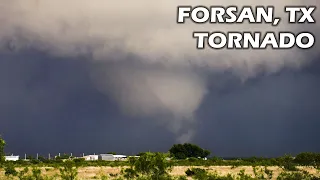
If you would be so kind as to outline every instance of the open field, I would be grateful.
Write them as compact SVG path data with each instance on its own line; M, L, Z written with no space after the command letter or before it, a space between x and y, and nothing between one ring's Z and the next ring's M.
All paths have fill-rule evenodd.
M121 169L127 167L107 167L109 166L99 167L90 166L88 167L80 167L78 170L78 180L85 180L100 179L104 176L108 176L110 180L120 176ZM197 166L197 168L201 168L206 170L211 173L217 172L220 175L226 175L229 173L233 175L237 175L240 171L240 170L244 169L246 174L252 175L254 178L254 172L252 166L241 166L237 167L227 166L211 166L207 167L201 166ZM192 168L192 166L174 166L170 174L173 176L179 176L186 175L185 172L188 168ZM55 168L51 167L41 167L41 170L44 176L45 175L53 177L57 174L59 174L59 170ZM305 167L299 166L297 169L309 172L309 173L320 177L320 171L312 167ZM267 168L273 171L273 180L282 172L283 172L282 168L275 166L270 166ZM4 170L2 168L0 174L0 179L5 180L6 178L4 174ZM24 168L17 168L17 170L21 170ZM59 179L58 177L54 179Z

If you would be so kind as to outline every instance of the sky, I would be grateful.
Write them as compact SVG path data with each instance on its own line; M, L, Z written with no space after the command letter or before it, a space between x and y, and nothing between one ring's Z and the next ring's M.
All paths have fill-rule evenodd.
M145 0L124 4L120 2L102 1L85 1L13 0L6 4L0 1L0 102L0 133L7 143L6 153L25 154L71 153L75 154L104 153L112 151L125 154L134 154L145 151L157 151L166 152L175 143L191 142L210 150L213 155L226 157L263 156L278 156L287 153L295 154L306 151L320 152L318 127L320 127L320 59L318 40L311 50L300 50L295 48L288 50L216 50L209 49L202 51L196 49L192 34L193 30L222 31L236 30L243 31L310 31L317 37L320 33L318 24L307 24L289 25L285 23L278 26L245 24L229 25L198 25L190 23L179 25L175 24L177 5L196 4L208 4L209 1L184 1L151 3ZM286 18L281 12L284 5L320 5L316 0L300 1L272 1L268 2L276 7L280 16ZM263 5L251 0L245 0L240 3L232 0L224 1L217 0L209 5ZM319 17L318 10L313 16Z

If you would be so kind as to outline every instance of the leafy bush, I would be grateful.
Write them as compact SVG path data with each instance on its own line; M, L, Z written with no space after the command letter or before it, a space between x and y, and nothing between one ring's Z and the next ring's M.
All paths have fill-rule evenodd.
M25 176L27 175L26 174L29 172L29 168L27 167L24 168L24 169L19 172L18 173L17 177L21 180L26 180L29 178Z
M185 171L185 172L187 176L191 176L195 175L195 172L189 168Z
M67 160L69 161L66 161L63 165L63 167L59 169L60 171L60 173L61 179L66 180L75 180L77 176L78 173L77 168L76 166L75 168L75 165L73 161Z
M32 179L37 180L44 180L43 176L42 178L41 170L37 168L33 168L32 171Z
M265 174L266 174L268 179L272 179L273 175L273 171L268 169L266 166L264 169Z
M125 169L122 173L124 174L125 178L131 179L135 178L140 179L146 178L157 179L171 179L171 178L168 174L168 173L171 169L171 165L172 166L170 162L166 160L167 157L168 156L162 153L152 153L148 152L148 153L143 154L138 158L129 158L128 161L130 165L130 168ZM142 176L138 176L139 172Z
M10 176L17 176L18 174L18 173L15 168L13 164L12 163L8 163L5 167L4 171L5 169L5 176L9 177Z
M299 154L295 157L294 162L300 165L307 166L312 166L319 167L320 165L320 153L304 152Z
M187 180L187 177L185 176L180 176L176 179L179 180Z
M193 169L188 168L185 173L186 173L187 176L191 176L195 178L195 179L199 179L204 178L208 175L207 174L206 170L199 168L191 168Z
M319 180L320 178L312 175L305 171L301 172L282 172L277 178L277 180Z
M0 135L0 164L2 161L3 163L5 159L4 155L5 157L4 148L6 144L5 142L1 137Z
M198 180L233 180L236 178L230 174L229 174L225 176L221 176L216 173L211 174L206 171L206 170L198 168L191 168L193 169L189 169L185 172L187 175L188 176L192 176L193 179Z
M238 174L238 175L237 179L240 180L254 180L256 179L251 176L247 174L246 174L244 169L240 170L240 172Z
M280 160L284 170L295 171L298 169L296 167L293 160L295 159L293 157L289 155L286 155L282 157L281 156Z
M128 179L133 179L137 177L138 177L138 173L133 169L132 168L128 168L124 170L123 173L125 178Z

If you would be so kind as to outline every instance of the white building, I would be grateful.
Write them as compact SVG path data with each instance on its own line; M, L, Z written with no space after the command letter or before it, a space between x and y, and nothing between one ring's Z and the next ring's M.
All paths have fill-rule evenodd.
M83 158L87 161L94 161L98 160L99 156L97 155L86 155L88 156L83 156Z
M19 160L19 156L15 156L11 155L12 156L5 156L5 161L18 161Z
M123 155L113 155L115 160L117 161L126 160L127 158L127 156Z
M124 155L120 155L106 154L100 154L98 158L99 160L110 161L120 161L128 159L126 158L128 157Z

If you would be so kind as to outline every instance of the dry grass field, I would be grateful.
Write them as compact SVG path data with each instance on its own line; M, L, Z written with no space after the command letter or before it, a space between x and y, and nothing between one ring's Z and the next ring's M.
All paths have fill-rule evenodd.
M101 179L102 176L108 176L110 180L115 178L110 176L115 175L122 173L121 172L121 167L82 167L78 169L78 179L81 180L86 180ZM250 166L242 166L233 168L232 166L216 166L202 167L197 166L197 168L200 168L205 169L209 172L213 173L215 172L221 175L226 175L229 173L233 175L238 175L236 174L240 172L240 170L244 169L246 174L250 174L250 175L254 176L253 168ZM170 173L171 175L176 176L185 175L185 171L189 168L193 168L189 166L175 166ZM43 174L49 176L54 176L58 174L59 174L59 170L51 167L42 167L41 169ZM320 176L320 171L311 167L297 167L301 170L304 170L309 172L311 174L315 175ZM283 170L280 168L275 166L271 166L267 168L271 170L272 170L274 175L273 174L273 179L277 179L276 178ZM7 179L4 174L3 168L0 172L0 178L1 180L5 180ZM17 170L21 170L21 167L20 169L18 168ZM54 179L59 179L58 177Z

